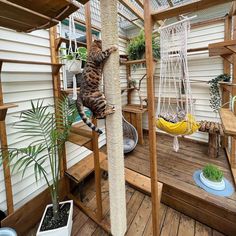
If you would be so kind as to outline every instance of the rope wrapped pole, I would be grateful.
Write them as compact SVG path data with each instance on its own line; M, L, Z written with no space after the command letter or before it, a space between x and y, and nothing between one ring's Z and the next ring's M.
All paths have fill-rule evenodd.
M108 103L114 105L116 110L114 114L107 116L106 121L107 152L108 156L109 187L110 201L111 234L115 236L123 236L126 231L126 206L125 189L124 166L123 141L122 126L121 93L119 74L119 54L118 51L111 54L104 68L104 75L105 93ZM101 22L101 27L103 50L118 44L118 37L117 6L118 0L100 0Z

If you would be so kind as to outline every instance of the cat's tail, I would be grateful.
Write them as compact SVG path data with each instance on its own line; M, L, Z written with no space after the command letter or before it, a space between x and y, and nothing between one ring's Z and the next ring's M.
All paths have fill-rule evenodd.
M85 113L83 104L81 99L78 95L77 99L77 103L76 104L78 112L80 116L84 123L94 131L100 134L104 133L103 132L103 131L95 126L89 119L86 115Z

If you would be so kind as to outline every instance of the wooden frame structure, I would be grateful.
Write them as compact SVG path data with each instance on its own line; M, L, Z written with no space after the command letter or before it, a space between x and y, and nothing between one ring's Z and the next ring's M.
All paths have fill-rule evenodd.
M157 163L156 142L156 128L155 123L154 100L153 62L152 45L152 37L153 27L156 21L170 18L177 17L182 14L204 9L221 4L233 1L231 0L217 0L219 1L211 0L196 0L190 3L183 4L178 6L174 6L160 11L152 12L151 7L151 0L144 0L144 15L146 47L146 51L145 56L146 56L147 72L147 82L148 108L149 138L150 160L151 180L152 212L153 235L159 235L159 221L158 216L159 202L158 197L157 174ZM231 151L235 152L235 147Z

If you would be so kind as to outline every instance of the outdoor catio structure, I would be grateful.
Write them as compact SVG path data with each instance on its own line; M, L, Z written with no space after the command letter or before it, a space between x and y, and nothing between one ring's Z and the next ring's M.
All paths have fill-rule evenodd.
M13 172L15 162L10 162L12 149L22 148L32 143L31 139L21 133L15 126L20 123L19 116L31 108L31 100L35 105L40 98L55 117L55 129L59 134L62 129L60 122L64 114L60 108L60 98L65 97L70 99L80 92L82 71L84 67L75 73L69 70L63 51L66 47L74 53L77 48L84 47L89 51L94 38L101 38L103 50L118 45L118 51L112 53L104 66L103 79L100 89L104 91L108 102L115 107L115 113L102 120L95 120L87 109L86 114L104 133L99 135L88 127L77 114L66 135L66 139L56 151L55 159L60 159L58 188L60 200L73 200L71 214L67 222L68 230L66 234L63 227L51 235L127 235L133 236L160 235L236 235L236 195L235 191L236 177L236 110L235 106L236 62L236 1L220 0L169 0L165 1L153 0L99 0L81 1L67 0L53 1L45 0L33 4L30 0L0 1L0 128L1 158L3 162L0 166L0 210L7 215L1 217L1 227L9 227L16 231L18 235L41 235L37 229L45 208L51 202L50 189L42 176L35 180L35 164L28 165L25 172L21 170ZM42 164L50 184L54 187L54 173L50 173L51 159L47 159ZM126 141L131 142L132 149L125 150ZM183 119L179 118L179 112L184 112ZM181 133L179 127L188 127ZM37 133L37 129L29 132ZM163 114L161 107L166 109ZM64 126L67 120L65 115Z

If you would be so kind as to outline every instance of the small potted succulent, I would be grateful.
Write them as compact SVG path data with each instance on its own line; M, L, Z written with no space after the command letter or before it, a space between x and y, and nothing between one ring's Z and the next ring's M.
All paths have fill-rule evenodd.
M60 49L62 54L61 59L66 61L66 64L68 71L74 74L76 74L81 73L82 61L86 61L87 57L87 49L84 47L78 47L74 53L72 50L66 48L62 48Z
M201 173L200 174L200 179L203 184L208 187L214 190L224 190L225 188L225 182L223 178L223 172L216 166L211 164L207 164L203 169Z

